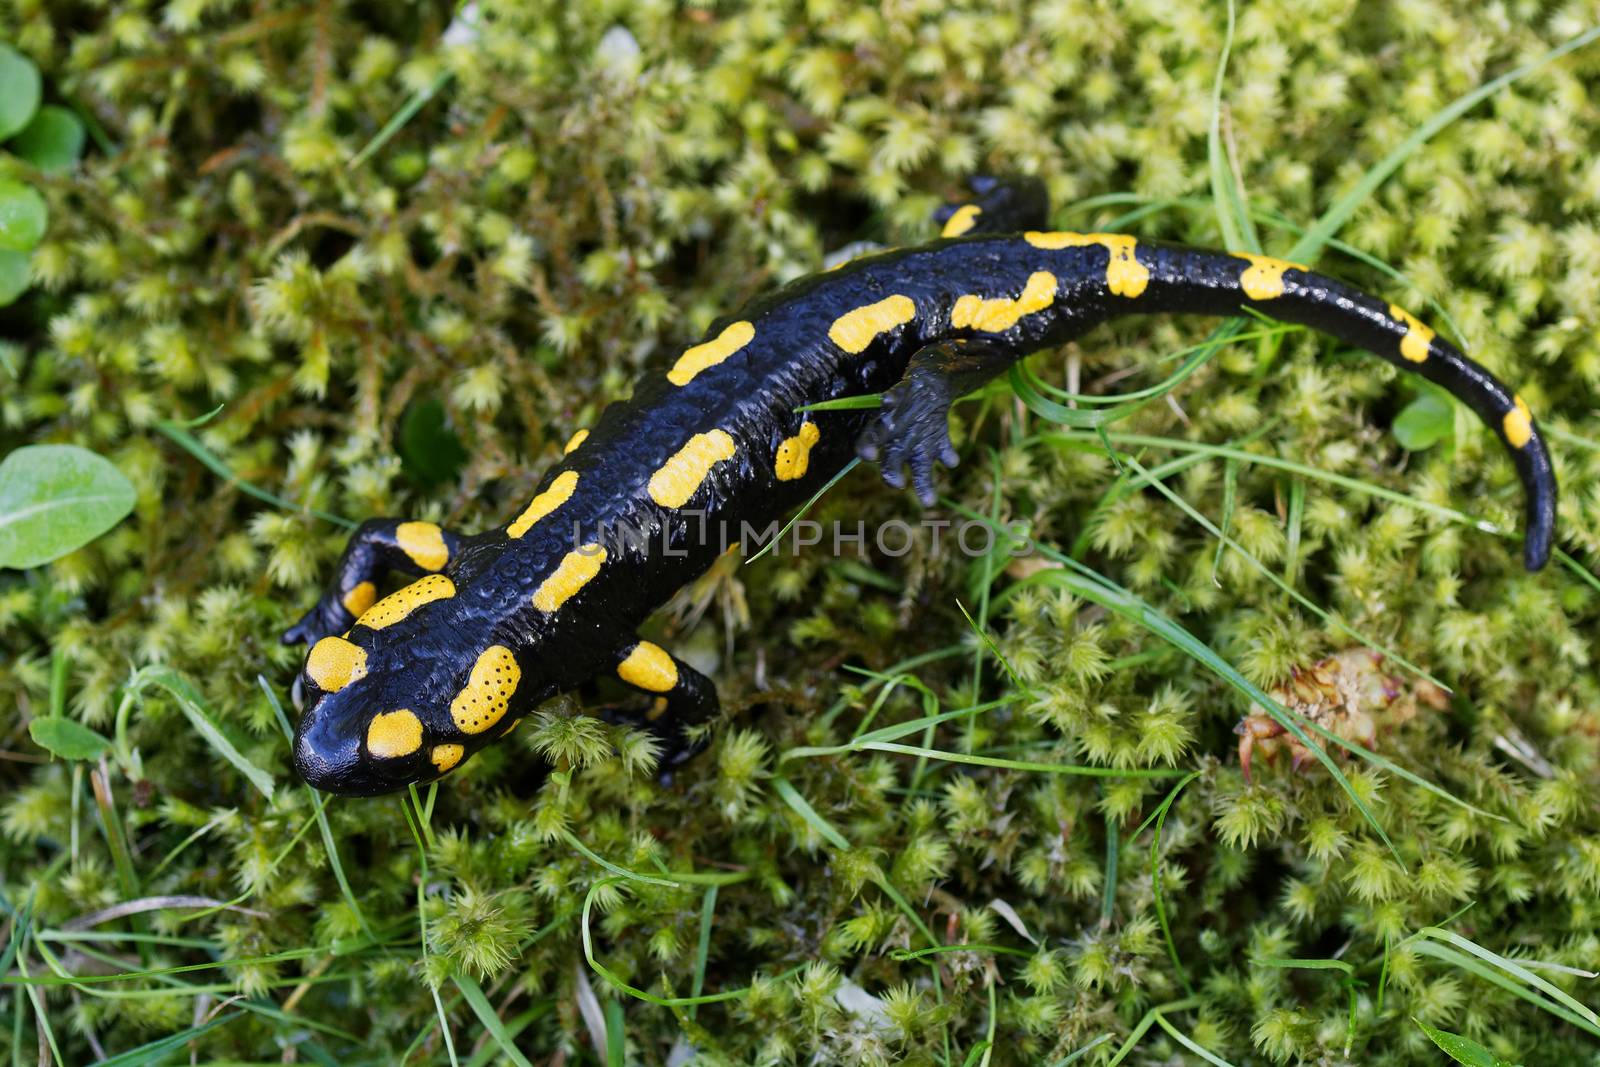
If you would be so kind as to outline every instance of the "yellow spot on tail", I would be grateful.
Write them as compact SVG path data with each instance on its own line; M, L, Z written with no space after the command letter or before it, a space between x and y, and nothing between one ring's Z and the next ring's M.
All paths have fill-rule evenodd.
M1511 446L1519 449L1525 446L1532 437L1532 419L1529 407L1521 397L1514 395L1513 408L1504 414L1502 424L1505 437Z
M742 349L752 340L755 334L753 324L748 321L738 321L727 326L716 338L685 350L667 374L669 381L678 386L686 385L701 372L722 362Z
M1040 249L1053 250L1098 244L1106 248L1109 254L1106 282L1112 294L1135 298L1144 293L1150 278L1149 269L1137 260L1135 253L1137 239L1127 235L1104 233L1083 234L1064 231L1043 232L1029 231L1023 235L1028 244Z
M440 527L433 523L413 521L399 524L396 529L396 540L399 546L416 565L426 571L437 571L448 562L448 552Z
M571 436L563 448L563 454L566 455L570 454L574 451L588 438L590 430L586 429L580 429Z
M971 328L987 332L1002 332L1015 326L1022 316L1046 309L1054 302L1058 282L1057 277L1049 272L1039 271L1031 274L1021 294L1016 298L1005 297L986 299L970 294L960 296L951 310L951 326L958 328Z
M433 747L430 752L430 759L439 773L443 774L454 768L460 761L464 754L464 746L457 744L441 744Z
M1288 269L1306 271L1310 269L1299 264L1272 257L1242 252L1234 252L1230 255L1249 261L1250 265L1243 270L1240 279L1241 288L1249 299L1260 301L1281 297L1285 290L1283 274Z
M829 329L829 338L847 353L858 354L866 350L878 336L911 321L916 315L915 303L908 296L896 294L871 304L861 306L837 318Z
M511 651L504 646L492 645L480 654L474 664L466 684L453 700L450 709L454 725L465 734L478 734L488 729L501 720L520 681L520 669Z
M1435 331L1421 322L1407 311L1392 303L1389 308L1392 317L1401 322L1407 327L1407 332L1400 342L1400 353L1408 361L1419 363L1426 361L1428 357L1430 344L1435 336Z
M556 477L548 488L535 496L521 515L507 527L507 536L513 539L521 538L535 523L564 503L570 498L578 482L578 473L573 471L564 471Z
M453 582L448 578L441 575L428 575L398 590L379 601L357 619L356 624L375 630L380 630L401 621L423 605L434 601L453 597L456 591Z
M372 756L383 759L394 758L410 755L421 747L423 728L417 716L410 709L400 709L391 712L376 714L369 723L366 737L368 750Z
M941 237L949 238L964 235L976 224L977 217L982 214L982 209L976 205L968 204L962 206L955 211L946 222L941 233Z
M797 435L786 439L780 443L775 456L775 474L779 481L798 480L806 474L809 463L809 452L820 438L820 431L814 422L806 421L801 426Z
M733 457L737 450L733 437L721 429L715 429L708 432L696 434L652 475L648 484L649 495L659 506L677 508L683 506L698 490L714 464Z
M658 646L648 641L640 641L617 667L617 674L624 682L649 692L664 693L674 688L678 680L678 670L670 654Z
M342 637L323 637L310 650L305 667L305 674L324 692L336 692L367 674L367 655L364 649Z
M364 581L359 583L342 596L342 604L351 615L358 617L371 607L376 599L376 587L372 581Z
M557 610L599 573L607 554L603 546L592 543L568 552L557 567L541 584L532 596L532 603L537 609L548 614Z

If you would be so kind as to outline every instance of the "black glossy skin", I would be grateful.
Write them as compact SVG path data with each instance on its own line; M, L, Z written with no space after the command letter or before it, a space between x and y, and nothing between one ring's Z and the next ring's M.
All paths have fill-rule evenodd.
M341 601L353 589L393 568L415 575L429 571L396 545L397 520L370 522L353 538L330 591L284 639L309 643L344 631L366 657L366 675L325 693L308 672L301 677L309 702L296 734L295 766L311 785L334 792L369 796L438 777L434 746L460 745L466 758L547 697L616 671L646 616L738 539L741 521L758 530L786 517L857 454L883 459L885 480L901 486L905 464L921 497L931 500L933 462L955 463L947 438L948 405L1028 353L1069 341L1108 319L1129 313L1174 312L1227 315L1249 306L1272 318L1314 327L1437 382L1477 412L1506 442L1527 493L1526 564L1536 570L1550 554L1556 491L1547 450L1530 419L1525 442L1506 441L1505 415L1517 409L1511 391L1440 338L1433 338L1421 363L1400 355L1408 327L1383 301L1316 274L1290 267L1281 273L1282 295L1252 300L1240 286L1247 259L1140 240L1131 255L1149 277L1138 294L1113 292L1107 278L1113 254L1104 243L1044 249L1015 231L1042 228L1046 206L1038 183L977 181L977 215L964 235L870 256L784 286L713 326L706 339L717 338L729 322L749 321L754 336L734 354L676 386L661 367L642 378L629 401L609 406L587 437L542 479L541 492L567 471L578 475L572 495L515 540L501 527L473 536L441 535L455 596L433 601L381 630L359 624ZM484 733L464 734L448 710L480 653L490 644L509 648L522 675L503 718ZM737 454L716 463L683 508L662 507L646 491L652 475L692 437L717 428L732 438ZM677 680L657 704L671 765L693 751L676 732L715 713L716 693L708 680L677 661ZM993 332L951 324L960 297L1015 298L1038 271L1056 278L1050 303ZM829 337L839 317L897 294L910 299L915 315L851 354ZM534 606L535 592L577 544L606 542L609 554L591 579L553 612ZM409 754L376 756L368 744L372 717L405 708L421 723L422 742ZM779 481L774 456L808 419L819 432L803 477ZM884 409L798 413L795 409L827 399L885 392ZM648 548L601 536L621 520L648 534ZM700 520L686 511L704 512L710 536L700 536Z

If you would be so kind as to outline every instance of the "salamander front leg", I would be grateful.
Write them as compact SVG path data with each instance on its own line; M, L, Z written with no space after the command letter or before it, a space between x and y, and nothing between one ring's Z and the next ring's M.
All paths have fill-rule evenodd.
M975 196L966 201L942 206L934 212L934 221L943 225L940 237L953 237L989 233L1012 233L1046 228L1048 213L1048 196L1040 179L1023 176L992 177L974 175L968 182Z
M659 766L662 783L670 783L671 771L697 754L705 745L689 736L688 729L718 715L720 705L714 685L706 676L652 642L641 640L619 648L616 674L625 684L653 698L650 712L632 722L656 734L664 744Z
M884 393L879 414L864 430L856 450L863 460L880 462L883 480L893 488L904 488L906 481L902 468L909 465L913 487L924 507L933 505L935 498L933 471L935 460L952 469L960 460L949 440L949 412L953 401L987 383L1017 359L1016 353L984 340L945 340L922 349L913 356L901 381Z
M461 537L432 523L389 518L364 521L350 538L333 579L323 596L281 639L284 644L314 644L325 636L344 633L377 598L379 580L390 570L414 577L442 570L458 554Z

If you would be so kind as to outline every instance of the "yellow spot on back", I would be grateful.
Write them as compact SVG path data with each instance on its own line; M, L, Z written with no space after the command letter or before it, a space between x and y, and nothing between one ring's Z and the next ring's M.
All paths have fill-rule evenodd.
M908 296L896 294L871 304L861 306L837 318L829 329L829 338L847 353L858 354L866 350L879 335L911 321L916 315L915 303Z
M1246 296L1253 300L1269 300L1282 296L1284 292L1284 272L1289 269L1308 271L1307 267L1272 257L1243 252L1234 252L1230 255L1249 261L1250 265L1241 273L1240 284Z
M423 605L438 600L453 597L456 591L453 582L448 578L441 575L428 575L392 593L376 603L357 619L356 624L375 630L380 630L401 621Z
M678 682L678 670L670 654L658 646L648 641L640 641L617 667L617 674L624 682L649 692L664 693L670 691Z
M659 506L677 508L683 506L699 488L715 463L732 458L736 454L737 448L731 436L719 428L708 432L696 434L652 475L648 484L649 495Z
M436 571L443 567L448 560L448 552L440 527L433 523L416 521L400 523L396 529L396 540L399 546L416 565L426 571Z
M520 538L537 522L570 498L578 482L578 474L574 471L564 471L556 477L548 488L535 496L520 516L507 527L507 536L513 539Z
M1112 294L1135 298L1144 293L1150 278L1149 269L1138 261L1135 254L1137 239L1127 235L1104 233L1082 234L1064 231L1043 232L1029 231L1023 235L1028 244L1041 249L1054 250L1098 244L1106 248L1110 256L1107 268L1107 284Z
M367 674L367 651L342 637L323 637L310 650L305 667L305 674L324 692L336 692Z
M568 440L563 449L563 454L566 455L570 454L574 451L588 438L590 430L586 429L579 429Z
M1519 449L1525 446L1532 437L1532 419L1530 410L1524 399L1517 395L1514 399L1514 407L1505 413L1502 423L1504 434L1509 444Z
M753 324L748 321L738 321L727 326L716 338L685 350L666 376L674 385L684 386L701 372L724 361L747 345L755 335Z
M342 596L342 604L351 615L358 617L371 607L376 599L376 587L372 581L364 581L359 583Z
M976 205L968 204L962 206L955 211L946 222L941 233L941 237L949 238L963 235L973 228L978 216L982 214L982 209Z
M810 449L820 440L820 431L814 422L805 421L796 436L786 438L778 447L775 458L775 474L779 481L795 480L804 476L808 469Z
M971 328L987 332L1002 332L1015 326L1021 317L1050 307L1054 300L1058 281L1056 275L1040 270L1031 274L1021 294L1016 298L1005 297L986 299L968 293L958 298L951 311L951 326L959 328Z
M492 645L480 654L472 667L467 683L453 700L450 709L453 722L460 731L469 735L481 733L496 724L504 715L521 677L520 669L511 651L504 646Z
M1422 363L1428 358L1430 345L1435 335L1435 331L1418 320L1412 314L1396 305L1390 304L1389 309L1392 317L1401 322L1407 327L1407 332L1400 342L1400 353L1407 361Z
M457 744L442 744L432 747L430 754L430 760L441 775L449 771L460 762L464 754L464 746Z
M541 584L532 596L532 604L544 613L553 613L599 573L607 554L603 546L592 543L568 552L557 567Z
M400 709L391 712L376 714L369 723L366 737L368 750L373 757L385 759L406 756L415 752L421 747L423 728L417 716L410 709Z

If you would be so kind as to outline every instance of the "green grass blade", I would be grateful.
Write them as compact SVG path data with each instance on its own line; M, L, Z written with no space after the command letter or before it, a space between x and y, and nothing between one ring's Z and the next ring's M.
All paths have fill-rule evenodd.
M468 975L456 974L451 979L494 1043L505 1057L517 1067L533 1067L530 1062L515 1045L514 1041L493 1008L479 983Z
M171 1054L203 1035L243 1017L244 1011L235 1011L218 1017L206 1023L158 1039L100 1062L98 1067L142 1067L167 1062Z

